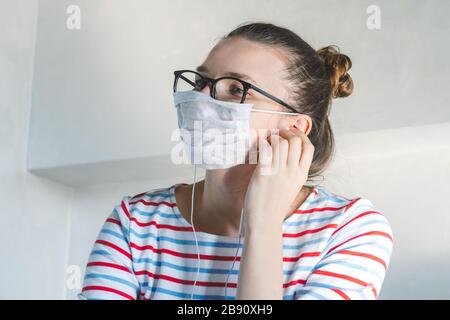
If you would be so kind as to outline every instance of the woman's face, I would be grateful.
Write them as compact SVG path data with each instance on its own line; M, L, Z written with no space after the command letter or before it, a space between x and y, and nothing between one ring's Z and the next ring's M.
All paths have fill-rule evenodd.
M241 74L241 79L251 83L287 103L292 105L289 93L289 85L284 78L286 74L284 70L286 66L287 60L285 53L280 50L252 41L240 37L236 37L221 42L213 48L201 66L207 70L200 73L211 78L217 78L223 76L228 72L233 72ZM310 117L303 115L291 115L275 114L259 112L251 112L250 125L250 129L283 129L294 126L307 133L311 130L311 122ZM254 104L254 108L276 111L287 111L283 106L254 90L249 90L246 97L245 103L250 103ZM201 91L206 94L210 94L208 85Z

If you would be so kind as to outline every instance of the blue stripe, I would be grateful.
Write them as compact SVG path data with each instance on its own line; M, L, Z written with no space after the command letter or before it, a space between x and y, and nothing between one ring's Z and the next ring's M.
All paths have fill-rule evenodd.
M142 195L139 197L147 197L148 199L152 199L153 197L157 197L170 198L170 192L162 193L156 193L150 192ZM132 200L135 201L137 200ZM150 200L153 201L155 200Z
M314 291L304 289L300 289L295 292L296 298L297 299L301 298L301 297L306 295L310 295L314 297L319 299L320 300L328 300L327 298L320 294ZM298 296L300 294L303 296Z
M176 244L191 245L195 246L196 244L197 243L193 240L187 240L177 239L169 237L160 236L156 236L152 233L147 233L141 234L131 229L131 233L139 238L143 239L148 238L152 238L159 242L160 240L171 242ZM236 249L238 246L237 242L235 243L213 242L202 241L198 241L199 246L219 247L226 248L232 248ZM243 244L242 242L239 248L243 248Z
M356 289L346 288L341 287L329 284L317 282L308 282L307 286L308 285L310 287L315 287L331 289L337 289L345 291L351 291L358 292L365 288L365 286L361 286L361 287ZM340 280L344 280L345 282L345 278ZM359 284L354 284L357 285Z
M380 283L381 283L384 276L382 276L377 272L366 267L351 263L345 260L333 260L322 263L321 263L315 266L312 272L323 267L331 264L335 264L348 267L352 269L355 269L363 271L367 273L371 274L377 278Z
M317 222L322 222L332 220L341 215L343 214L341 212L332 216L321 218L312 219L297 221L286 223L283 225L291 226L295 226L311 224Z
M184 299L190 299L191 297L191 293L184 293L171 290L159 287L155 288L156 287L149 288L151 292L158 292ZM193 299L206 300L234 300L237 298L234 296L227 296L225 299L225 296L221 295L203 295L195 294L194 292ZM284 300L288 300L293 295L287 295L282 297ZM147 287L147 291L149 290Z
M90 273L85 275L85 279L98 278L107 279L112 281L115 282L123 284L131 288L136 291L139 291L139 287L132 283L121 278L104 274Z
M320 203L324 202L327 200L334 202L341 203L347 203L351 202L331 195L330 195L323 195L318 198L314 200L305 200L305 202L310 204L311 205L316 205Z
M297 250L309 245L319 243L325 242L329 239L326 237L321 237L323 238L313 239L315 240L306 241L298 245L283 245L283 249L293 249Z
M315 268L312 266L299 266L292 270L287 270L283 271L283 274L288 276L293 274L294 272L301 271L311 271Z
M113 211L113 217L114 217L120 222L120 226L119 226L127 236L129 239L129 231L126 226L125 227L122 223L122 219L120 217L120 213L118 212L116 206ZM107 221L105 224L105 226L107 222L108 223ZM128 217L125 218L128 219Z
M114 231L107 229L102 229L100 232L100 233L109 234L123 241L128 245L128 243L126 239L123 235L123 234L118 233Z
M191 293L182 293L159 287L153 287L149 290L152 292L158 292L184 299L190 299L191 297ZM202 295L194 294L192 299L211 300L224 300L224 296L220 295ZM226 297L229 298L233 298L231 297Z
M140 215L150 217L157 215L165 218L174 219L178 219L179 217L179 215L175 214L166 213L159 210L155 210L151 212L146 211L138 209L139 208L133 208L129 211L135 213L136 212Z
M197 267L189 267L168 263L169 262L154 261L150 258L134 258L133 261L135 263L148 263L153 265L157 267L168 267L168 268L180 271L197 273ZM228 274L229 269L224 269L204 268L200 268L199 271L200 273L215 274ZM297 271L308 271L313 269L313 266L299 266L293 270L284 270L283 273L285 275L290 275ZM234 269L230 271L230 275L238 275L240 270Z
M153 261L152 259L148 258L134 258L133 261L135 263L149 263L155 266L159 267L163 266L176 270L184 271L189 272L197 272L197 268L195 267L186 267L169 263L167 262ZM229 270L230 269L218 269L200 268L199 271L201 273L222 274L228 274ZM234 269L230 271L230 275L233 274L238 274L239 270Z
M176 239L174 238L162 236L155 236L152 232L143 234L138 233L131 228L131 233L139 238L143 239L148 238L154 238L157 242L161 241L161 240L183 245L190 245L195 246L196 242L193 240ZM202 241L198 241L198 245L205 247L210 247L231 248L236 249L238 246L237 242L235 243L216 242ZM297 250L302 248L308 245L313 244L324 242L329 238L325 237L307 241L298 245L283 245L283 249L290 250ZM243 243L243 237L239 248L243 248L244 244Z
M108 251L104 250L93 250L91 253L91 255L97 254L102 255L110 255L110 253Z
M378 248L384 251L389 255L391 255L391 250L385 246L382 245L376 242L364 242L366 243L361 243L353 245L346 247L341 247L338 249L339 251L344 250L352 249L356 247L370 245Z

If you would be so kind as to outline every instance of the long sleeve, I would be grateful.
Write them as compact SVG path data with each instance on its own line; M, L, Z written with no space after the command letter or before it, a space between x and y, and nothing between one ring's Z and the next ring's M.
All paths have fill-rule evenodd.
M378 298L385 275L387 271L393 247L393 234L389 223L385 216L373 208L373 204L368 199L358 198L343 214L343 218L330 238L324 251L324 255L307 279L304 287L296 293L296 300L309 299L332 300L339 299L351 300L358 299L370 300Z
M136 300L139 296L140 288L132 267L132 257L130 247L129 226L130 228L130 213L128 201L131 199L127 196L122 198L120 205L116 205L113 210L104 223L100 231L91 251L86 268L82 292L78 294L78 298L82 300L87 299L119 299Z

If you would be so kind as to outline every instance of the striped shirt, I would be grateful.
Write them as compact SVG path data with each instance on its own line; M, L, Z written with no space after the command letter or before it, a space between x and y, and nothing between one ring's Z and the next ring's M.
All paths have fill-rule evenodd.
M374 209L372 202L362 197L350 199L330 192L323 186L315 186L307 198L294 213L283 221L283 300L304 299L377 299L389 264L393 246L393 235L389 222L381 212ZM82 290L78 295L78 299L190 299L193 286L197 273L197 249L192 226L180 213L175 200L175 185L165 188L154 189L131 197L126 195L107 218L92 248L86 268ZM200 265L192 299L235 299L239 269L239 263L245 236L241 240L234 267L230 272L238 246L238 237L217 235L196 231L200 255ZM225 284L229 272L226 297Z

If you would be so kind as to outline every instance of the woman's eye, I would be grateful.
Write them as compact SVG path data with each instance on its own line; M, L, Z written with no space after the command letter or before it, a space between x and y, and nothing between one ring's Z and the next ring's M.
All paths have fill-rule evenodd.
M230 92L233 94L237 94L242 95L243 93L243 89L236 87L232 87L231 89L230 87Z
M195 83L195 87L198 88L202 89L204 86L204 81L200 80L196 80Z

